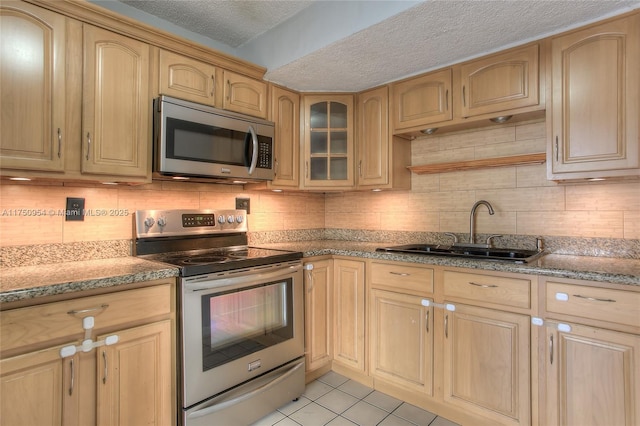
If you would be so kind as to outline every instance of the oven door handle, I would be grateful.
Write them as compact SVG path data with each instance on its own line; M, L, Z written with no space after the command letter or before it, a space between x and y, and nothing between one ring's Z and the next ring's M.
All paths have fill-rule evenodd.
M186 418L193 419L203 417L230 407L254 397L270 389L295 374L299 369L304 367L304 362L299 362L286 372L273 380L245 394L239 396L205 408L188 414Z
M302 269L302 265L298 264L293 266L288 266L271 271L260 272L258 268L255 273L239 276L227 276L220 278L209 276L200 277L191 281L185 279L184 286L184 290L194 292L218 288L230 285L239 286L249 283L259 283L293 275Z

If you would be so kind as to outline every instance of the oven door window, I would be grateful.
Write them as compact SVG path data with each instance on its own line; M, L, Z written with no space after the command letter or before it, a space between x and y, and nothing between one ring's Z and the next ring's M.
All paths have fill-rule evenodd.
M203 372L208 370L293 338L293 296L292 287L293 279L289 279L231 291L211 294L202 296Z

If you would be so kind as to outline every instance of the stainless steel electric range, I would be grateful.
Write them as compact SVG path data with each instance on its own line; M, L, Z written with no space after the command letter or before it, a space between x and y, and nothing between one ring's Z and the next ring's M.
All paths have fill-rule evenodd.
M143 210L135 212L135 256L177 266L180 270L178 298L179 424L191 426L218 424L238 425L249 424L289 401L297 398L304 392L304 350L302 253L250 247L247 243L247 219L245 210Z

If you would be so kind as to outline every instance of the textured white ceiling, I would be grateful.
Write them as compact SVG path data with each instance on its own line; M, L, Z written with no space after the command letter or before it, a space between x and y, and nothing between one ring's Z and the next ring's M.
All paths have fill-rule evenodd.
M313 1L184 0L174 1L161 0L145 1L123 0L129 5L183 28L234 48L233 53L267 68L266 79L300 91L358 91L378 85L519 44L640 7L639 0L431 0L420 2L406 2L405 10L395 14L392 9L387 17L363 29L334 28L338 37L324 31L329 40L324 44L318 40L318 29L331 28L331 20L317 12L325 8L335 14L337 2L321 0ZM385 5L377 0L353 0L354 4L370 11ZM256 56L256 52L271 52L276 50L295 52L297 56L287 59L284 64L279 54ZM314 46L312 51L304 51L299 46L306 43ZM316 40L305 40L306 27ZM337 25L350 26L349 21L336 19Z

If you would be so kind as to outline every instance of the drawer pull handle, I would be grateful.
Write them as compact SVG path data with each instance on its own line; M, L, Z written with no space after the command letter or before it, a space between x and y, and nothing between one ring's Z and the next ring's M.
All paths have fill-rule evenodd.
M427 310L426 315L426 332L429 333L429 322L430 312L431 311Z
M550 350L550 364L553 365L553 361L554 349L553 347L554 343L553 335L550 335L550 346L549 344Z
M68 392L69 392L69 396L72 396L73 394L74 387L75 375L74 361L72 358L70 361L70 386Z
M409 276L412 274L407 273L403 273L395 272L391 271L393 272L390 272L390 274L400 276Z
M104 365L104 372L102 381L105 385L107 381L108 369L108 364L106 350L105 352L103 349L102 354Z
M591 301L604 302L608 302L615 303L616 301L617 300L611 299L605 299L597 298L586 296L581 295L577 294L575 294L572 296L579 298L585 299Z
M481 284L473 282L469 282L468 284L475 286L481 287L484 288L494 288L498 287L497 285L493 285Z
M80 310L72 310L67 312L67 314L72 315L84 314L87 313L106 309L110 306L107 304L103 304L98 307L91 308Z
M448 315L445 315L444 328L445 326L445 338L448 338Z

